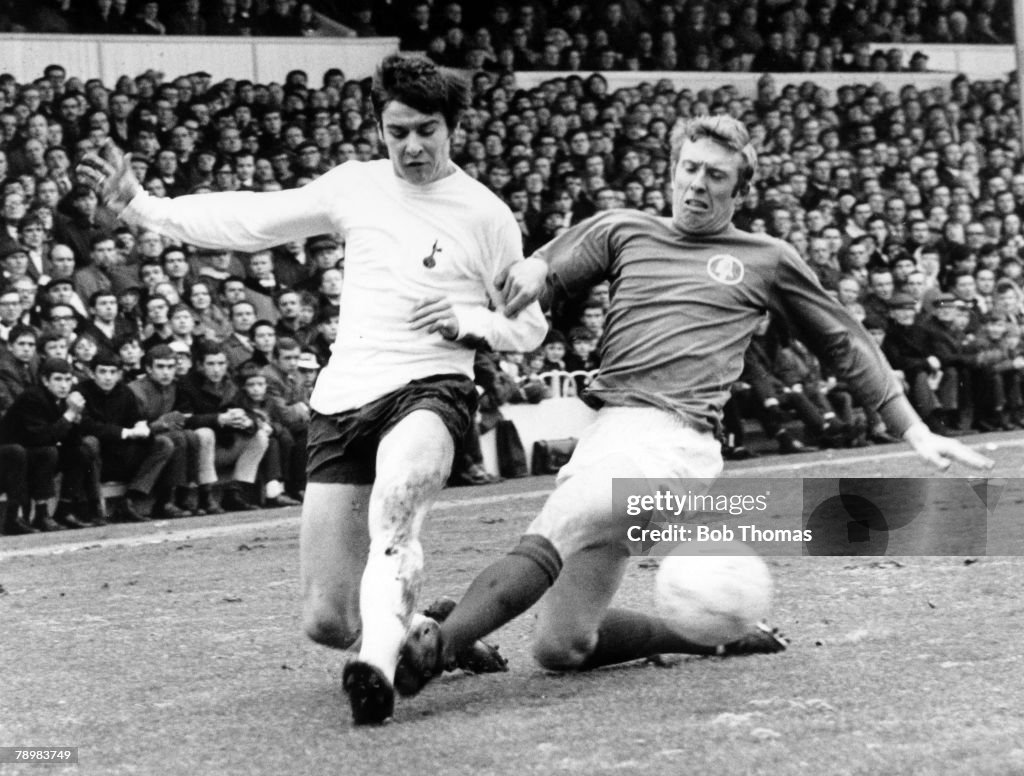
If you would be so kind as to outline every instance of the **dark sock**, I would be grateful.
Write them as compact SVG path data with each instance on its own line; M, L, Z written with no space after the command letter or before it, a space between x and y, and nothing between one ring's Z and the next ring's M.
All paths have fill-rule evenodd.
M581 666L579 670L588 670L604 666L651 657L655 655L676 653L706 655L716 655L716 647L709 647L686 640L673 631L658 617L627 609L608 609L599 627L598 640L593 652Z
M488 567L475 578L463 598L441 626L445 665L451 663L455 656L483 637L505 624L529 608L541 598L554 582L561 570L562 562L558 552L546 538L538 535L525 535L514 550Z

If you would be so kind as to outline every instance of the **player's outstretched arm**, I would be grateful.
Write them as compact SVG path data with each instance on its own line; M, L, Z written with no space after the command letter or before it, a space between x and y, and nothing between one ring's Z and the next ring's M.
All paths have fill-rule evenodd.
M955 439L940 436L931 432L923 422L913 424L902 436L923 460L940 470L945 471L954 461L976 469L990 469L995 465L993 460L973 450Z
M129 157L120 153L114 144L107 143L100 154L88 155L79 166L79 174L94 187L103 202L114 210L128 224L154 230L169 238L201 247L254 252L312 235L339 231L334 216L343 193L353 186L351 178L356 172L339 166L301 188L265 193L243 192L219 192L170 198L152 197L145 193L131 170Z

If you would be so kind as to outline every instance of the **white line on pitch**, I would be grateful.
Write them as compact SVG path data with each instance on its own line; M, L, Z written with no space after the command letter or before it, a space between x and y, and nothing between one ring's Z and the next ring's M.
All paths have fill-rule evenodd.
M900 449L881 454L864 453L857 455L845 455L840 457L818 458L798 462L788 459L786 463L762 464L726 469L726 476L746 477L750 474L759 474L773 472L797 472L821 466L840 466L868 462L878 462L917 457L916 452L906 444L901 444ZM1006 448L1024 448L1024 437L995 443L975 444L969 446L985 454ZM961 467L963 471L974 471Z
M292 515L226 525L191 528L168 525L161 533L125 536L5 550L0 551L0 560L24 557L55 555L87 549L101 549L117 546L140 546L183 541L209 539L248 533L255 531L297 526L299 516ZM794 473L819 466L839 466L867 462L880 462L916 457L916 453L904 444L901 449L881 454L846 455L841 457L817 458L803 462L791 462L753 465L727 469L726 476L747 477L775 472ZM468 508L506 502L512 499L530 500L544 498L551 492L550 488L512 493L506 493L438 501L434 504L433 510L446 510ZM1007 448L1024 448L1024 437L984 445L983 451L987 453Z
M62 542L57 544L0 550L0 561L21 557L31 557L56 555L89 549L103 549L116 546L131 547L195 540L209 539L288 527L298 528L298 514L292 514L286 517L268 518L224 525L190 527L169 523L148 524L159 533L134 534L117 537L109 537L92 540ZM545 497L550 493L549 489L510 494L483 496L435 502L434 511L487 505L507 501L511 498L528 499Z

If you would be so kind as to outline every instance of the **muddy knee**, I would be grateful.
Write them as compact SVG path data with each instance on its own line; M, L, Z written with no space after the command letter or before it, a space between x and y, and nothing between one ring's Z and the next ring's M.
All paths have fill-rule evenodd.
M575 670L580 668L594 651L597 643L597 633L589 634L576 633L578 634L540 634L535 640L533 647L533 655L538 664L547 670L562 671Z
M321 645L339 649L346 649L353 645L360 635L360 627L358 616L352 617L329 607L309 605L305 609L303 616L303 629L308 638Z

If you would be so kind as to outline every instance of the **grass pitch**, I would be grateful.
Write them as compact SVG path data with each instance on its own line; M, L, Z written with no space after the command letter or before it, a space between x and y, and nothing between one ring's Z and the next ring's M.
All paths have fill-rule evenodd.
M399 701L394 722L380 729L352 729L339 681L345 655L316 646L301 636L298 614L298 522L294 510L11 538L0 540L0 745L79 746L79 766L0 766L1 773L160 774L578 774L1024 774L1024 659L1017 644L1024 620L1024 560L1017 557L770 558L777 591L773 621L792 637L791 649L779 655L726 659L674 659L668 667L636 663L580 675L553 675L538 669L529 657L531 614L506 627L494 637L510 661L510 673L487 676L452 675L430 685L419 698ZM425 527L427 570L424 598L459 593L488 561L511 547L552 484L548 477L447 492ZM901 447L872 455L760 459L734 471L749 476L924 475ZM628 572L618 603L649 608L655 564L636 559ZM1017 477L1022 457L1014 444L997 451L999 477Z

